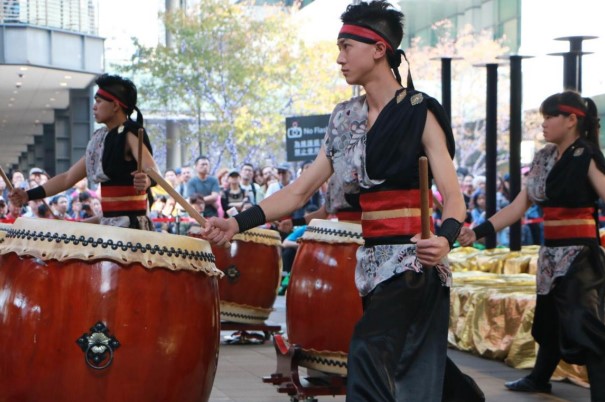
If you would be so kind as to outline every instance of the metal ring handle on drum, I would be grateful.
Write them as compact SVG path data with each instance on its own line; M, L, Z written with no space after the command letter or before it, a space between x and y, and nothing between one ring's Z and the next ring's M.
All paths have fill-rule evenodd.
M109 358L106 364L101 366L94 365L94 364L90 362L89 355L90 349L97 345L91 344L90 344L87 349L85 353L85 361L87 365L93 369L98 370L102 370L108 367L112 363L113 359L113 350L110 345L105 346L108 348L109 352Z
M91 328L89 333L85 333L75 341L84 353L85 362L90 367L96 370L101 370L106 368L112 363L114 355L114 349L120 348L120 342L113 336L109 334L109 330L103 322L99 321ZM102 362L108 359L107 363L102 365L95 364L95 358L99 358L99 362ZM98 351L92 348L99 347ZM105 356L109 351L109 357Z

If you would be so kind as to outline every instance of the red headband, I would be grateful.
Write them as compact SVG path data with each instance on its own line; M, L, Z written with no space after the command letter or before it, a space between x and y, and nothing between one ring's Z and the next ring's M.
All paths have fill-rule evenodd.
M564 105L558 105L558 110L565 113L575 114L578 117L585 117L585 112L578 108L572 106Z
M131 109L130 108L114 95L100 88L97 91L96 95L106 100L115 102L123 108L127 110Z
M339 33L339 37L349 37L352 39L358 38L363 39L370 40L374 42L383 42L392 53L394 50L387 40L381 35L372 29L356 25L344 24L341 29Z

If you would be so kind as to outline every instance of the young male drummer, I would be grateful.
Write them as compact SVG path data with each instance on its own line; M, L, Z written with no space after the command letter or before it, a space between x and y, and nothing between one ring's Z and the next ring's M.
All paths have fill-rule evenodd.
M333 172L343 181L346 195L359 194L362 217L362 228L365 244L357 251L356 285L363 298L364 312L354 331L348 358L347 401L411 401L436 402L442 400L446 356L451 272L443 260L455 240L465 216L465 208L452 161L454 147L453 136L443 109L433 98L412 88L408 76L408 88L402 87L398 70L402 53L398 48L403 35L403 15L383 0L349 6L341 17L343 24L337 42L339 53L337 61L348 84L362 85L366 94L337 105L331 116L324 145L310 168L297 180L258 205L230 219L212 219L205 233L209 240L222 245L236 233L283 216L300 207ZM428 157L431 171L443 197L443 223L439 234L426 239L420 237L418 158L424 155Z

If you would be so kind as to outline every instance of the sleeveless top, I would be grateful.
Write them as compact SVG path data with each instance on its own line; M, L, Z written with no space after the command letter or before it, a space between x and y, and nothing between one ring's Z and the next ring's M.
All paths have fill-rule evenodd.
M124 155L126 147L126 134L131 131L137 137L140 125L128 119L124 124L110 131L105 126L94 132L87 146L85 160L88 180L94 183L101 184L102 202L107 201L109 194L114 192L109 190L122 188L133 189L133 177L131 173L137 169L137 160L126 160ZM117 211L103 211L102 224L121 227L131 227L131 221L130 215L134 215L133 219L139 220L139 227L153 230L146 215L146 209L138 211L130 211L127 207L123 212ZM151 144L145 131L144 143L148 150L152 152Z
M538 269L536 277L537 293L543 295L548 294L553 287L555 279L566 275L573 262L584 246L598 247L599 243L597 202L598 196L588 178L588 170L592 159L600 171L605 172L605 159L601 151L596 146L582 138L578 139L566 149L559 160L557 147L553 144L548 144L535 154L528 174L526 187L529 199L542 207L545 211L545 243L539 250ZM563 227L560 219L562 215L575 225ZM577 222L584 221L584 227L578 227Z
M360 201L365 194L376 193L379 197L390 191L405 195L407 190L419 189L418 160L424 153L421 141L427 114L429 110L434 114L446 134L446 141L451 157L454 151L453 135L444 111L437 101L423 93L412 90L403 89L396 92L395 96L383 109L371 129L367 130L368 109L365 96L356 97L337 105L332 113L324 141L326 155L330 160L348 204L354 207L361 207L364 214L368 213ZM423 272L423 268L416 258L416 246L409 242L410 234L401 229L401 233L390 234L369 239L364 228L366 244L358 249L355 281L361 296L369 294L379 283L405 271ZM451 282L451 273L445 259L436 268L444 285L448 286ZM398 202L406 202L396 197Z

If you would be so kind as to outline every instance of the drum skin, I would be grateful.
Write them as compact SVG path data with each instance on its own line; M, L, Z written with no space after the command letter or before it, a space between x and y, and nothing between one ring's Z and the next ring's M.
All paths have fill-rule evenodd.
M295 258L286 295L286 314L288 341L308 350L348 353L351 336L355 325L362 315L361 299L354 283L357 243L332 243L313 240L308 240L303 237Z
M75 259L60 262L56 260L43 260L11 253L0 255L0 368L0 401L59 401L63 402L78 401L180 401L208 401L217 367L220 330L217 276L188 270L148 269L136 264L122 265L110 260L82 261ZM85 360L85 354L76 341L99 321L105 324L109 332L121 345L113 351L113 359L106 369L91 368Z

